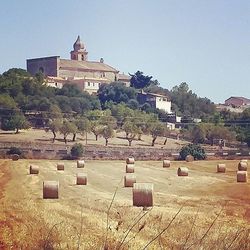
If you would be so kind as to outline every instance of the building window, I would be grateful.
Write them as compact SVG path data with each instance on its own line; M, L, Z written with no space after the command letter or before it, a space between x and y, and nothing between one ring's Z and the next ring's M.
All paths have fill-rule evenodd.
M39 70L40 73L44 73L44 68L42 67L40 67Z
M163 98L163 101L167 101L167 99L165 98Z
M88 86L90 86L90 82L88 82Z

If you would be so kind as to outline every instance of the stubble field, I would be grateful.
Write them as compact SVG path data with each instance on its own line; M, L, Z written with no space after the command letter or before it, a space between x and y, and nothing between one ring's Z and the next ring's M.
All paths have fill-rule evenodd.
M135 163L135 171L137 182L149 182L154 183L154 207L145 209L132 206L132 188L124 188L123 179L125 172L125 161L87 161L84 168L76 168L76 161L63 161L65 165L65 171L56 171L56 165L59 161L35 160L21 160L17 161L5 160L0 160L0 249L250 249L250 183L236 183L237 161L219 161L227 165L226 173L216 173L216 166L218 161L172 162L170 168L162 168L162 162L141 161ZM59 180L59 199L52 200L42 199L42 184L44 180ZM88 186L76 186L76 175L80 171L88 174ZM176 173L179 166L187 166L189 170L189 177L178 177ZM29 164L34 164L40 167L39 175L29 175Z

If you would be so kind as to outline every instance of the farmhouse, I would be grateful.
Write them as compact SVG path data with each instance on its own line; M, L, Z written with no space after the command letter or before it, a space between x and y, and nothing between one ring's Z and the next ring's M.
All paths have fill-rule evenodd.
M100 85L104 83L108 84L114 81L120 81L124 82L129 87L130 77L124 74L119 74L120 71L109 65L104 63L104 59L102 58L98 61L88 61L88 53L83 42L81 40L79 35L73 46L73 49L70 53L71 59L61 59L60 56L53 56L40 58L28 59L27 62L27 71L33 75L41 71L47 78L47 84L54 87L61 88L64 84L68 83L72 83L77 85L81 90L89 92L90 94L95 93L98 91Z
M142 89L141 93L138 93L138 98L137 96L138 101L140 104L149 103L153 108L157 108L161 110L163 110L167 113L171 113L171 102L168 96L152 93L145 93Z

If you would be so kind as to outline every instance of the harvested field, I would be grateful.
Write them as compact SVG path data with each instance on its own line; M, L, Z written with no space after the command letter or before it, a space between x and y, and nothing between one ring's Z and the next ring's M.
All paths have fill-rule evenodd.
M56 171L57 161L33 160L0 160L0 249L105 249L123 249L246 249L250 249L250 183L237 183L236 174L238 167L238 161L220 161L220 163L226 163L227 169L226 173L217 173L217 161L171 162L171 168L162 168L162 161L154 162L136 161L136 174L137 182L154 183L154 207L146 209L132 206L132 188L124 188L123 179L125 172L124 161L85 161L84 173L88 174L88 186L76 185L76 173L82 173L83 169L77 168L75 161L63 161L66 171ZM43 181L59 181L59 200L44 200L42 191ZM179 166L189 167L189 176L182 178L178 177L176 173ZM29 175L29 164L39 165L39 175Z

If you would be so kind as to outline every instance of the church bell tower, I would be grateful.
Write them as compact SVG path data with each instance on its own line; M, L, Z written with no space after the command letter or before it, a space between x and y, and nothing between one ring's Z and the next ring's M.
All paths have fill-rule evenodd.
M84 45L80 38L80 36L78 36L76 41L73 46L73 51L70 52L71 56L71 60L83 61L87 61L87 57L88 53L84 47Z

